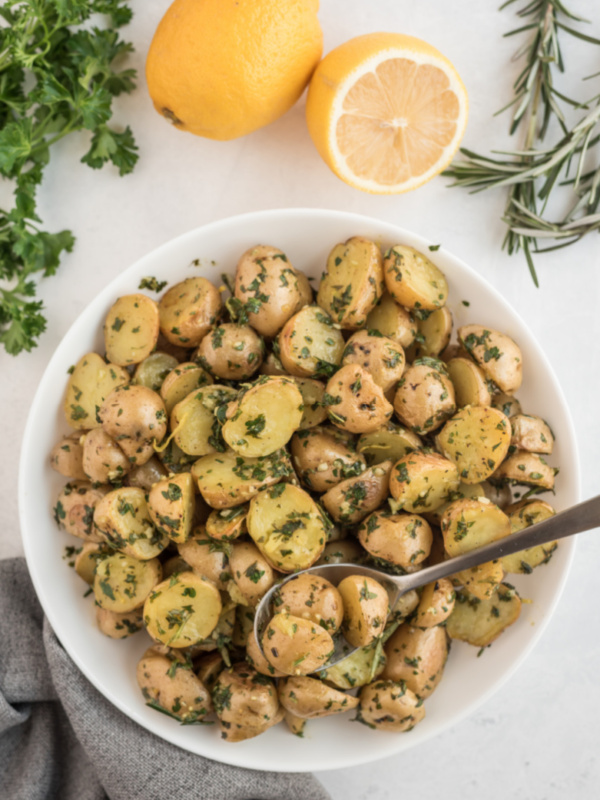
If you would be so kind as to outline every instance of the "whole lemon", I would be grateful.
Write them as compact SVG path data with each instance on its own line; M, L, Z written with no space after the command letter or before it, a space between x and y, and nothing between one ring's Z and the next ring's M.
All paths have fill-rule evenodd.
M178 128L207 138L226 140L240 137L268 124L282 115L298 100L318 63L322 52L322 33L317 16L319 0L174 0L156 30L147 56L146 73L149 92L156 109Z

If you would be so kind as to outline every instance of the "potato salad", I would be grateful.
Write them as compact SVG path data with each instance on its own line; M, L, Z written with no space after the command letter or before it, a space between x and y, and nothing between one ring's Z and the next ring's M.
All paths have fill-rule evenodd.
M510 574L530 573L548 561L557 545L553 542L469 569L402 596L392 607L383 584L357 573L337 584L301 571L315 564L355 563L393 574L410 573L515 533L556 513L539 494L553 490L557 470L550 462L554 441L550 425L516 399L527 364L510 334L490 328L473 308L473 322L454 329L447 278L429 255L399 243L383 251L377 243L357 235L333 246L316 286L289 254L269 244L250 247L218 285L198 275L169 286L145 278L141 289L115 299L104 320L104 347L86 354L70 369L63 407L70 431L52 448L51 466L67 480L53 507L56 523L79 541L71 550L75 571L89 587L100 633L110 638L146 637L148 646L136 669L141 701L184 724L214 724L224 741L235 742L257 736L280 722L301 737L309 720L350 711L369 728L404 733L424 719L426 701L442 680L451 639L484 649L520 617L521 601ZM277 585L271 619L256 639L253 627L255 610L263 595ZM357 649L337 664L329 663L338 636Z

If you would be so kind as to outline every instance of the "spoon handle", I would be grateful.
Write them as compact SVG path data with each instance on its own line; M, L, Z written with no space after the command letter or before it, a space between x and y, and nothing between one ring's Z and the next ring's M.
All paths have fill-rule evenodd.
M541 522L464 554L426 568L410 575L401 576L398 582L404 591L419 587L436 580L447 577L455 573L516 552L595 528L600 526L600 496L596 496L551 517ZM390 575L389 580L395 580Z

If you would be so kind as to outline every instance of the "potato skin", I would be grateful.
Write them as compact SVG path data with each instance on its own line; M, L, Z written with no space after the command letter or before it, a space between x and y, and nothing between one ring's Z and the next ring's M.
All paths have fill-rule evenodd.
M140 609L136 609L130 612L124 613L113 612L98 606L96 609L96 620L99 630L105 635L110 638L117 639L122 639L127 638L143 629L143 615Z
M103 497L111 490L111 486L94 486L88 481L71 481L65 485L59 494L54 509L54 518L57 524L67 532L87 542L101 543L105 540L94 527L94 509Z
M148 649L139 662L137 668L137 680L144 697L147 701L155 703L170 714L177 716L183 722L188 724L202 720L213 709L209 692L198 676L186 664L184 659L175 652L162 653L160 647L153 647Z
M422 699L417 697L406 685L404 681L398 683L388 680L379 680L366 686L361 691L360 696L359 719L371 728L396 732L404 732L410 730L425 717L425 711Z
M394 410L400 421L416 434L426 434L440 427L456 410L454 386L443 370L436 367L442 363L431 359L417 360L404 372L394 396Z
M138 487L119 487L106 494L97 504L94 510L94 526L111 546L136 559L143 560L154 558L164 550L169 541L166 535L154 527L148 508L145 492Z
M113 390L106 398L100 409L99 415L104 431L117 442L131 463L139 466L149 460L154 454L153 442L160 443L167 433L167 417L164 403L158 394L145 386L127 385Z
M262 652L255 637L253 628L249 634L246 649L246 661L260 673L269 677L275 678L280 677L286 677L287 674L277 669L268 662Z
M450 579L441 579L424 586L417 607L411 623L416 627L425 629L439 625L444 622L451 615L455 602L455 591Z
M392 416L393 408L386 398L382 389L365 368L357 364L348 364L341 367L327 383L324 401L327 407L329 419L335 426L354 434L371 433L382 427Z
M233 579L250 606L256 606L265 593L272 587L275 581L275 574L273 568L263 556L258 548L251 542L244 541L233 544L232 551L229 561L229 566Z
M195 355L196 360L213 375L223 379L232 380L247 380L260 368L264 355L264 343L258 334L248 325L240 325L233 323L221 323L210 331L202 340Z
M437 626L425 629L415 627L409 623L404 623L392 635L385 645L385 650L387 658L386 665L381 677L396 682L404 681L409 689L422 699L429 697L440 682L449 651L445 628Z
M370 330L360 330L353 334L347 342L343 353L342 366L349 364L358 364L368 371L384 393L392 389L402 376L406 361L404 350L400 344L376 331Z
M433 539L431 528L425 519L415 514L404 514L393 515L386 512L374 512L363 522L358 530L358 538L362 545L373 557L381 559L401 567L407 571L412 571L420 565L429 555Z
M389 483L392 461L384 461L367 469L359 476L346 479L326 492L321 498L321 502L331 516L337 521L344 525L353 525L358 523L383 503L389 493Z
M319 426L308 430L297 431L291 439L291 450L293 463L302 484L312 492L325 492L345 479L362 473L366 468L365 458L357 453L352 437L345 432L336 429Z
M480 325L472 324L458 328L458 336L460 341L488 378L503 392L512 395L520 388L522 380L522 354L517 344L507 335Z
M276 613L269 622L262 636L261 642L265 659L277 669L288 675L308 675L323 666L333 654L334 644L330 634L319 625L309 620L286 613Z
M319 378L331 376L341 361L344 348L344 340L340 331L334 325L333 319L319 306L306 306L287 321L279 334L278 343L281 363L288 374L297 377Z
M411 312L396 302L389 293L385 291L378 304L367 317L366 328L379 331L383 335L395 341L405 349L412 345L418 332L417 324Z
M160 330L166 340L175 345L181 345L187 348L197 347L215 322L222 307L221 295L216 287L204 277L192 277L174 285L161 298L158 305L160 321Z
M541 418L534 416L521 414L510 417L511 431L511 445L521 450L525 450L540 454L551 454L553 450L554 438L551 430L547 423Z
M211 690L213 706L220 723L221 737L231 743L255 737L283 719L283 713L280 708L275 685L269 678L261 674L248 663L240 662L221 672Z
M124 366L132 364L138 364L148 357L155 349L159 333L159 313L157 303L146 295L140 294L134 294L118 298L109 311L107 315L104 327L105 348L108 361L113 364Z
M303 676L295 676L287 678L279 683L278 690L279 700L284 708L298 717L305 719L318 718L340 713L356 708L359 702L357 698L326 685L322 680Z
M83 450L80 440L84 432L82 431L63 437L53 448L50 454L50 466L57 472L67 478L73 480L87 480L86 474L83 468Z
M435 453L415 452L405 455L398 461L394 465L390 475L390 491L399 508L410 513L421 513L434 511L446 501L451 493L457 489L459 484L457 467L453 462Z
M88 430L101 425L97 410L103 403L105 399L116 387L130 384L130 374L122 367L106 363L100 355L92 352L83 356L74 367L68 381L64 404L64 409L66 421L71 428Z
M279 612L283 612L312 621L331 633L335 632L340 628L343 618L343 605L341 595L335 586L329 581L319 576L304 573L292 578L284 583L276 593L274 601L275 606Z
M108 483L122 480L131 469L131 463L116 441L101 428L94 428L83 437L82 446L82 463L86 477L94 483Z
M365 647L383 632L388 612L389 599L387 591L376 581L372 578L360 575L350 575L343 579L338 586L338 590L342 598L344 613L342 629L346 639L355 647Z
M448 295L448 286L444 274L423 254L411 247L400 245L395 245L386 252L383 265L386 289L398 303L408 309L420 311L433 311L444 306Z

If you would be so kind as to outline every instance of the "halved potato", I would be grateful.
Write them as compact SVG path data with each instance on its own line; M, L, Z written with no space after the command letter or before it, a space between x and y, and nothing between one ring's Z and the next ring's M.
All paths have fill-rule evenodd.
M299 428L303 430L312 428L319 425L327 419L327 412L322 401L325 390L325 386L322 382L313 379L296 377L294 380L301 393L304 407L301 422Z
M192 277L174 285L161 298L158 305L160 320L160 329L164 337L171 343L189 348L196 347L214 324L222 307L221 293L208 279L201 277Z
M150 459L155 453L154 445L160 444L167 431L167 421L166 410L160 395L145 386L137 385L118 386L107 396L99 410L98 416L101 421L104 431L116 441L132 464L141 465Z
M221 738L229 742L237 742L257 736L283 719L283 709L280 708L275 685L271 680L258 672L248 663L240 662L221 672L212 688L212 698L215 711L219 719Z
M231 545L214 541L207 537L202 527L194 528L191 536L185 541L177 545L178 552L193 572L210 580L222 591L227 589L232 576L229 568L228 561L231 550Z
M417 360L405 371L394 395L394 411L401 422L417 434L426 434L436 429L446 421L456 411L454 388L442 362L435 359L426 358Z
M357 698L326 685L323 681L314 678L301 676L288 677L279 683L278 690L279 699L283 707L298 717L308 719L324 717L344 712L356 708L359 702Z
M419 628L430 628L439 625L444 622L452 612L455 602L455 592L452 583L449 579L440 579L424 586L420 596L414 616L411 620L411 624Z
M384 288L381 250L375 243L363 237L357 236L349 239L343 244L337 244L328 255L326 271L321 280L317 297L318 305L327 311L343 329L359 329L365 324L367 316L372 310L381 296Z
M68 436L64 436L53 448L50 454L50 466L57 472L67 478L74 480L86 480L87 476L83 467L83 448L81 442L83 432L78 431Z
M418 331L416 321L411 313L396 302L391 295L385 292L376 306L367 317L366 328L370 330L375 330L399 343L406 350L414 341Z
M458 336L460 341L481 368L485 375L504 393L512 394L519 389L522 381L522 355L520 349L514 341L507 335L475 324L469 324L458 329Z
M392 389L402 376L406 361L404 350L401 345L392 339L374 330L360 330L353 334L348 341L344 350L342 365L353 364L361 366L369 372L375 382L385 393Z
M466 406L458 411L444 426L437 436L437 443L442 453L456 464L461 481L467 484L479 483L495 473L507 454L510 443L510 428L507 418L498 410L489 406Z
M80 551L75 557L74 566L75 571L89 586L93 585L97 562L111 552L109 548L105 545L101 543L94 543L90 542L83 545Z
M506 628L517 620L521 611L521 600L515 589L508 584L502 583L489 599L481 600L466 592L457 592L457 601L454 609L446 624L446 630L450 638L465 641L472 645L479 647L486 647L494 641Z
M228 408L227 419L222 429L222 436L229 446L236 452L249 457L267 456L285 446L300 425L303 413L303 401L302 396L295 382L291 378L263 376L255 383L234 403Z
M492 394L492 399L491 404L493 407L498 409L509 418L522 413L522 409L520 401L515 397L509 394L503 393Z
M288 374L299 377L329 377L334 373L341 362L344 346L344 340L339 329L335 327L333 319L320 306L305 306L287 322L281 331L278 341L281 361Z
M431 357L438 357L447 346L450 340L453 324L452 312L445 306L435 310L424 319L418 321L418 330L420 334L420 339L417 345L417 353L418 357L428 356Z
M285 613L276 613L269 622L262 636L261 642L265 658L278 670L288 675L307 675L317 670L327 662L333 653L334 645L330 634L317 624L311 621Z
M355 647L363 647L367 645L383 633L389 609L389 597L387 592L381 584L372 578L362 575L349 575L340 582L337 588L342 598L344 612L342 628L347 641Z
M370 728L396 732L404 732L410 730L425 717L425 711L422 698L418 698L407 686L404 681L397 682L386 680L379 680L364 687L360 694L360 704L357 718Z
M57 498L56 504L53 510L56 523L68 533L87 542L99 543L106 541L94 527L94 509L103 497L111 490L111 486L94 486L90 481L71 481L64 486Z
M326 522L320 509L307 492L290 484L280 484L259 494L251 500L247 520L248 532L265 558L274 568L282 572L291 572L309 567L319 558L324 549L327 538Z
M168 373L163 382L160 388L160 393L165 405L167 413L170 416L173 409L176 405L193 392L198 389L213 383L213 379L211 375L199 365L193 362L186 362L180 364Z
M393 408L386 398L383 389L377 384L369 371L359 364L347 364L339 369L330 379L327 384L324 399L330 421L336 426L351 433L371 433L382 427L392 415Z
M542 456L527 451L519 450L506 458L506 459L492 475L493 481L507 482L536 487L547 490L553 490L555 481L555 476L558 470L548 465Z
M210 694L201 680L193 671L190 664L177 652L162 653L159 647L152 647L145 652L137 667L137 680L147 704L181 720L185 725L203 721L205 717L212 709Z
M382 639L376 639L368 645L358 649L332 666L320 671L320 677L329 684L333 684L337 689L348 690L364 686L380 676L385 666L386 660L385 652L383 648Z
M445 549L449 556L454 557L470 551L509 535L511 531L509 518L503 511L485 498L476 500L470 499L459 499L450 504L442 516L441 525Z
M392 461L385 461L369 468L356 477L348 478L330 489L321 497L321 502L330 515L337 521L345 525L353 525L358 523L382 504L389 494L389 484Z
M166 376L174 369L178 366L179 362L174 356L162 351L158 351L152 353L139 363L134 374L133 381L134 383L148 387L154 391L159 392Z
M416 434L401 426L389 422L376 431L361 435L357 445L357 451L365 456L370 466L378 464L383 461L390 460L394 463L408 453L421 448L422 444L421 440Z
M479 367L469 358L456 357L451 359L447 363L447 370L454 387L455 392L456 404L459 409L469 405L480 406L491 406L491 394L485 376Z
M101 428L93 428L82 437L82 460L85 476L95 483L105 484L112 482L121 482L131 469L131 463L116 441Z
M386 286L388 291L396 301L407 308L428 311L433 311L445 305L448 293L448 287L444 274L423 254L411 247L397 244L386 253L383 266Z
M109 310L104 325L105 348L108 361L119 366L127 366L131 364L139 364L152 353L156 346L159 333L159 312L157 303L146 295L140 294L135 294L120 297Z
M221 322L203 338L195 355L195 359L212 374L222 379L229 380L247 380L260 368L264 354L264 343L258 334L248 325Z
M94 525L110 544L129 556L142 560L152 559L161 553L169 543L168 537L161 531L155 528L148 510L145 492L138 487L120 487L106 494L97 504L94 511Z
M403 681L409 689L422 699L429 697L436 688L442 677L449 650L445 628L436 626L423 629L416 627L409 623L404 623L392 635L385 645L386 665L381 677L398 683Z
M438 454L415 451L404 456L395 463L390 475L390 491L395 501L394 510L403 510L413 514L434 511L441 506L458 487L459 483L456 464Z
M113 555L108 555L98 561L95 572L93 586L96 603L102 608L119 613L127 613L142 606L152 590L159 582L162 576L162 569L158 559L153 559L142 561L122 553L117 553Z
M331 582L320 576L307 573L303 573L285 582L277 591L273 602L278 611L287 613L313 621L332 633L338 630L342 623L343 617L343 608L341 595L335 586Z
M209 385L193 391L173 407L170 417L170 422L173 439L180 449L188 455L201 456L216 452L221 452L224 448L221 438L221 423L215 413L219 406L225 405L237 396L236 390L228 386L214 385Z
M194 519L195 501L193 480L191 474L186 471L161 480L154 485L150 491L148 498L148 510L150 517L157 529L175 543L186 541L190 534Z
M538 417L524 414L519 414L511 417L510 421L512 433L511 441L511 445L520 450L524 450L540 454L552 454L554 442L554 437L550 428L544 420Z
M482 484L468 484L460 483L456 489L452 492L447 501L433 511L430 511L424 514L425 517L431 524L439 526L444 512L453 501L464 498L472 499L489 498Z
M393 515L388 512L374 512L362 524L358 530L358 539L370 555L377 558L401 567L407 571L412 571L421 564L429 555L433 539L431 528L425 519L415 514L404 513Z
M99 629L104 635L114 639L122 639L127 638L143 629L143 614L140 608L133 611L122 613L111 611L97 606L96 611L96 622Z
M78 429L89 429L99 427L102 423L98 413L106 397L116 388L130 383L129 373L123 368L116 365L106 363L102 357L95 353L87 353L73 368L68 381L64 406L65 415L67 423L70 427Z
M255 606L259 603L263 596L273 585L276 578L270 563L262 554L258 547L251 542L243 541L233 544L229 562L229 566L232 577L245 600L247 605Z
M244 457L232 451L211 454L203 457L194 463L191 472L198 485L200 493L209 506L219 509L233 507L249 500L266 487L272 485L294 473L286 451L282 450L265 457Z
M210 635L217 625L222 608L222 604L219 592L215 584L206 578L190 571L181 573L156 585L147 598L144 604L144 621L149 635L155 640L173 648L184 648L202 641Z
M483 600L490 598L501 582L504 576L504 571L501 560L496 559L458 572L452 576L455 581L476 598Z
M291 450L294 466L303 485L313 492L324 492L351 476L360 474L367 468L364 458L355 452L355 444L352 436L345 431L320 426L307 430L296 431L291 441Z
M226 509L218 510L216 509L211 512L206 521L206 531L207 535L214 539L221 541L232 541L247 531L246 522L247 513L248 509L246 505L241 505Z
M538 499L532 499L519 502L505 509L511 524L511 532L515 533L554 516L555 510L545 501ZM501 558L502 568L509 573L523 573L528 574L536 567L549 561L558 546L558 541L552 541Z

